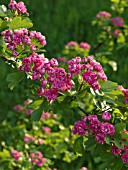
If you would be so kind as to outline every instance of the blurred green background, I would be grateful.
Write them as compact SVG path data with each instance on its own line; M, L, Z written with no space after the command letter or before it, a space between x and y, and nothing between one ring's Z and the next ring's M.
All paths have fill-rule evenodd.
M101 0L23 0L28 9L29 14L30 12L30 17L34 24L33 30L39 31L46 36L47 41L46 52L45 56L49 58L58 56L61 52L67 42L72 41L76 41L78 42L85 41L92 45L90 46L93 48L97 42L97 35L99 30L94 27L91 23L97 13L104 10L112 13L110 0L105 1ZM7 85L6 78L7 73L13 71L11 68L4 63L4 61L0 60L1 64L0 71L1 74L0 79L0 88L1 92L0 97L0 112L1 114L0 119L3 119L8 110L14 105L22 103L27 97L26 90L25 92L26 81L22 83L22 84L18 86L12 91L9 90ZM128 51L126 48L114 52L110 58L118 62L118 72L113 72L112 68L107 74L110 80L115 81L125 86L125 88L128 88L128 80L127 76L128 70ZM7 5L11 0L0 0L0 4ZM127 18L126 14L125 16L126 20Z

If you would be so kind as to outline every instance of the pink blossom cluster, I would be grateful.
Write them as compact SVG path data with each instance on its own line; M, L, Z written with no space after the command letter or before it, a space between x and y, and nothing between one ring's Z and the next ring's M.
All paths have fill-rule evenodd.
M31 103L32 101L32 100L28 98L28 99L24 101L24 104L25 106Z
M26 109L25 112L26 115L31 115L33 112L33 110L31 109Z
M112 34L112 36L120 36L118 35L122 32L118 29L116 29Z
M42 145L44 143L44 139L43 138L39 138L37 142L39 144L37 145Z
M17 161L19 161L21 156L23 155L18 151L16 150L12 150L11 153L12 157Z
M53 118L57 118L57 115L53 113L51 114L47 112L43 112L42 115L42 119L45 120L51 117Z
M111 17L111 14L105 11L101 11L95 16L98 18L107 18Z
M118 87L122 92L124 95L126 104L128 104L128 89L126 89L122 86L118 86Z
M8 7L9 8L13 10L15 10L20 14L28 14L27 11L26 7L22 1L17 3L15 0L10 0L10 4L9 2Z
M46 44L45 36L44 36L39 32L34 31L30 31L25 28L22 28L18 30L6 30L1 32L1 35L4 36L4 42L7 43L8 43L7 48L12 51L12 55L14 56L18 56L19 54L17 50L17 47L18 49L20 44L22 51L23 52L24 52L26 47L29 46L31 51L32 51L32 53L36 52L36 47L32 42L32 40L36 40L39 41L42 46L45 46Z
M107 81L107 76L106 76L100 63L95 60L90 56L86 57L88 58L82 58L82 59L79 57L74 58L68 61L69 67L68 65L68 69L71 75L72 76L76 74L80 74L80 72L84 70L85 72L82 73L82 76L85 82L87 82L94 90L98 90L100 89L100 85L98 81L98 79L100 79L104 81Z
M111 150L112 154L116 155L120 155L122 159L122 161L126 164L128 164L128 145L124 145L124 148L122 149L119 148L113 144L111 148Z
M15 105L13 108L13 110L19 111L17 112L23 111L23 107L20 105Z
M36 141L35 140L35 138L34 137L29 135L25 135L24 138L24 142L28 144L28 143Z
M79 46L79 44L75 41L71 41L66 44L67 47Z
M51 128L47 127L43 127L42 129L46 134L50 134L51 132Z
M81 42L80 45L80 47L86 50L91 48L91 47L88 43L84 42Z
M85 167L83 167L79 170L89 170Z
M31 159L31 163L34 165L36 165L40 167L44 164L43 163L47 162L46 161L46 160L47 159L43 158L43 154L41 152L37 151L35 152L30 154Z
M114 17L116 18L111 18L110 22L115 26L117 26L122 27L124 24L123 18L121 17Z
M104 144L106 139L106 135L109 136L107 135L113 136L115 132L114 126L111 124L107 122L103 122L99 121L97 115L89 115L81 118L81 120L75 123L74 126L73 130L72 130L74 134L77 134L81 136L86 134L87 132L92 134L95 135L95 139L98 143L99 144ZM121 155L122 161L126 164L128 164L128 145L124 145L124 148L122 149L118 148L112 141L112 145L111 150L112 154L117 155ZM109 121L111 118L111 114L108 112L103 112L101 116L104 121ZM128 130L124 130L124 133L128 132L126 131ZM125 142L126 142L126 139L122 140Z
M96 135L95 140L96 138L96 140L99 144L103 144L105 143L106 135L108 135L113 136L115 131L113 125L107 122L100 122L98 119L97 115L88 115L90 116L85 116L81 118L82 119L74 124L73 133L76 134L83 135L87 133L87 132L91 132L89 133ZM103 120L107 120L107 121L111 119L110 113L105 115L105 113L106 112L102 113ZM104 114L105 116L104 118Z
M58 61L60 61L64 63L67 63L67 61L65 57L58 57Z
M22 62L23 63L21 67L20 66L20 71L32 72L32 80L36 80L40 81L41 86L38 90L37 88L37 94L40 96L45 96L47 99L47 101L53 101L57 98L59 90L60 91L66 91L71 89L72 87L72 83L71 81L68 73L66 73L65 69L61 68L58 68L58 61L54 58L53 58L49 61L48 59L41 56L36 53L34 53L29 56L29 57L23 59ZM46 77L45 75L47 75L47 79Z
M91 46L86 42L81 42L79 45L78 43L74 41L71 41L67 43L66 46L66 47L70 47L68 48L77 46L86 50L91 48Z
M42 119L45 120L49 118L50 117L50 113L46 112L43 112L42 115Z

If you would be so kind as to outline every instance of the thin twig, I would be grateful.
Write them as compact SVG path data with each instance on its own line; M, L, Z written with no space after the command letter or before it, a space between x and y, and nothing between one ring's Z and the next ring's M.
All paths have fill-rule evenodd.
M84 114L88 115L88 113L83 110L80 106L76 107L84 113Z

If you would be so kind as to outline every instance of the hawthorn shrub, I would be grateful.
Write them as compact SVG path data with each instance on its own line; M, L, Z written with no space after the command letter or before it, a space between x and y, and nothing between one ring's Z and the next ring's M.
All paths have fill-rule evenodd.
M39 32L30 29L33 25L29 18L29 14L24 3L11 0L7 7L0 5L1 43L0 52L3 59L8 65L14 69L14 72L8 74L6 79L8 82L8 87L12 90L16 85L20 84L27 79L31 80L31 85L27 87L28 95L31 100L25 102L24 106L17 105L13 108L16 112L10 112L8 119L12 124L8 123L6 120L2 122L1 131L2 135L1 150L1 167L4 169L55 169L64 169L69 168L76 169L95 169L102 170L104 169L119 170L127 169L128 165L128 122L128 90L117 83L108 80L101 63L111 65L114 71L116 71L116 63L107 59L103 56L108 52L112 54L113 49L119 48L125 45L127 37L127 28L122 17L118 16L111 17L111 14L105 11L101 11L97 14L93 24L100 26L102 32L98 36L98 45L91 51L91 45L86 42L79 43L72 41L67 43L61 57L49 59L45 57L45 53L46 37ZM113 4L113 9L120 13L127 6L127 2L123 1L112 0ZM11 133L10 139L4 137L5 134L7 136ZM102 52L98 51L102 46ZM71 163L66 165L64 162ZM105 58L103 61L102 56ZM14 130L14 136L12 133ZM106 66L105 71L107 71Z

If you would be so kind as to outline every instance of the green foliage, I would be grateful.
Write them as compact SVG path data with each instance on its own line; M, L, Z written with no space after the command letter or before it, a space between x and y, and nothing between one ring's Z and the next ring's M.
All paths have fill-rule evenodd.
M83 144L83 137L82 136L76 139L74 145L73 143L73 148L76 153L81 154L82 154L84 149Z
M118 89L118 83L110 81L99 81L101 87L100 90L95 90L82 79L82 70L79 76L72 77L72 89L67 91L60 91L59 90L57 100L48 102L45 98L45 90L53 87L50 83L43 88L47 89L41 89L44 97L40 97L35 93L39 86L43 78L47 79L48 75L47 73L43 74L39 81L35 81L31 86L31 91L34 101L28 105L14 107L17 113L10 112L6 120L2 121L1 132L4 130L5 133L1 135L2 142L1 143L1 150L0 155L2 159L0 164L7 170L7 166L11 169L24 169L28 167L31 169L39 169L36 165L32 165L31 159L28 155L38 150L41 151L46 159L46 163L44 163L42 169L47 170L49 167L53 169L55 164L61 170L61 164L57 165L58 160L64 162L63 167L69 167L69 163L77 161L79 154L85 162L85 166L91 169L107 169L114 170L123 169L127 167L121 158L127 144L128 136L126 131L127 127L126 123L128 114L127 113L128 108L127 101L127 91L122 91ZM78 45L74 47L65 47L61 55L68 60L76 56L87 57L89 53L104 64L107 71L109 65L112 67L114 71L117 71L116 61L107 59L107 57L126 47L127 37L127 24L123 26L120 34L116 37L112 36L116 28L112 25L109 18L96 18L92 25L100 26L101 31L97 38L98 43L91 51L83 49ZM93 134L89 128L91 129L89 125L89 118L85 121L88 129L85 135L78 137L72 134L73 124L82 116L96 114L103 125L104 121L101 116L104 111L110 111L112 119L108 120L115 130L114 135L106 135L103 144L98 143L96 134ZM0 19L1 31L8 28L10 29L29 28L33 26L31 20L23 15L13 11L6 11L6 7L2 6L0 8ZM12 56L12 51L3 43L3 39L1 39L1 55L3 59L5 59L8 64L17 69L19 69L22 59L28 56L32 53L35 53L27 45L23 47L19 45L16 49L20 54L16 57ZM9 84L8 86L11 90L19 83L23 80L25 76L24 73L19 72L15 72L7 75L6 79ZM79 34L78 23L80 17L76 13L78 5L76 6L77 0L72 5L73 21L67 19L66 22L74 28L77 33L74 38ZM112 9L117 11L118 15L122 13L127 5L123 0L119 1L112 1L113 5ZM23 154L22 159L17 162L9 153L15 149L19 151ZM44 56L41 44L36 39L32 39L32 43L43 58ZM111 148L113 145L122 150L122 153L118 156L111 153ZM60 33L58 30L50 38L56 42L56 37L59 37ZM35 140L25 141L25 135L33 135ZM63 11L61 6L65 4L67 1L56 1L61 10ZM27 78L32 79L33 71L35 74L35 69L27 73ZM12 131L14 133L8 141L7 137ZM38 66L43 63L32 63L30 67L32 68L34 64ZM61 63L66 70L68 69L66 63ZM44 112L49 112L47 117L43 117ZM81 163L74 168L79 169L83 163ZM39 138L44 140L40 145ZM85 154L89 155L89 159L85 157ZM38 69L39 73L43 72L43 70ZM57 17L57 23L61 19ZM74 21L78 21L76 26ZM56 51L56 46L52 48ZM51 9L52 5L47 7ZM32 113L31 118L28 116ZM88 71L87 67L84 71ZM90 81L94 78L90 77ZM80 42L80 37L77 41ZM80 130L81 126L77 129ZM53 20L53 26L55 23ZM71 34L73 31L71 28ZM92 47L94 45L92 41ZM83 5L85 4L81 1ZM63 14L65 15L69 12Z
M17 17L16 17L13 19L12 20L10 24L9 25L9 29L13 29L11 30L22 28L31 28L33 25L30 19L29 18L25 18L23 19L19 16ZM18 22L18 26L17 24Z
M13 89L18 83L22 81L25 75L24 73L20 72L13 72L15 73L11 73L7 75L6 81L9 83L8 86L12 91Z

